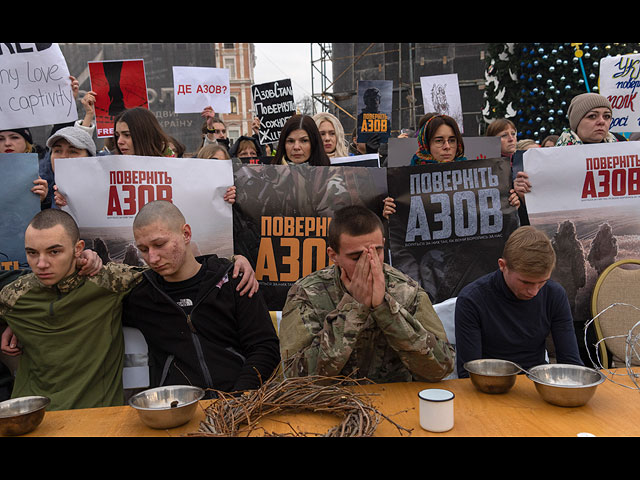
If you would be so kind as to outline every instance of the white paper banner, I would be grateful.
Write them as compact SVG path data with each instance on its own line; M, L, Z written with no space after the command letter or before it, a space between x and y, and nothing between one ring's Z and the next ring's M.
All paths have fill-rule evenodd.
M100 238L106 242L111 241L110 251L119 259L123 258L128 243L133 244L132 224L136 214L144 204L154 200L169 200L179 208L192 228L193 242L199 254L214 254L228 258L233 254L232 206L223 200L226 189L234 183L231 161L189 158L129 156L121 155L56 160L56 185L67 200L68 206L63 208L77 220L83 238Z
M0 49L0 129L21 128L72 122L78 119L76 103L72 93L68 67L58 44L22 43L2 43Z
M599 82L600 93L608 98L613 108L613 117L610 130L617 132L640 132L640 99L637 95L640 91L640 54L601 58L600 64L600 77Z
M227 113L231 112L230 99L230 93L229 70L222 68L198 67L177 67L173 66L175 113L201 113L207 106L211 106L216 113Z
M626 207L635 208L637 213L640 206L640 142L623 142L555 147L526 150L523 157L525 171L529 176L532 187L532 192L525 196L528 215L547 212L574 211L587 209L604 208L612 210Z

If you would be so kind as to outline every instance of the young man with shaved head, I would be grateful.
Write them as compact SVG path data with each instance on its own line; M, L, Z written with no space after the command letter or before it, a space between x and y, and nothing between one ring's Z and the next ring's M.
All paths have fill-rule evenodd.
M121 326L122 298L141 278L141 269L111 263L102 267L96 275L89 277L78 275L77 270L84 243L79 237L78 227L72 217L62 210L48 209L40 212L33 218L25 232L25 249L28 263L32 272L19 277L0 291L0 324L7 324L23 345L21 357L11 397L42 395L50 398L50 410L122 405L123 401L122 369L124 350Z
M380 383L412 381L439 381L451 373L454 366L454 349L448 342L444 328L433 308L426 292L412 279L383 262L384 237L382 223L374 213L362 206L350 206L337 211L330 224L327 251L333 264L298 280L289 291L283 311L280 332L282 357L285 361L286 373L291 376L322 375L326 376L353 375Z
M523 226L513 232L506 243L496 271L479 278L462 289L456 300L455 325L458 376L469 377L463 367L464 363L475 359L488 358L508 360L515 362L526 369L545 363L545 340L551 333L555 347L557 362L582 365L578 349L568 297L562 286L549 278L555 266L556 256L552 245L545 233L531 226Z
M232 276L233 263L213 255L195 257L191 247L191 228L178 208L170 202L156 200L144 206L134 220L133 229L136 244L143 258L151 269L144 273L144 281L126 298L123 319L125 324L138 328L143 334L149 346L151 386L176 384L193 385L208 389L232 392L257 388L273 374L280 362L278 338L265 302L260 293L254 290L247 295L241 295L240 279Z

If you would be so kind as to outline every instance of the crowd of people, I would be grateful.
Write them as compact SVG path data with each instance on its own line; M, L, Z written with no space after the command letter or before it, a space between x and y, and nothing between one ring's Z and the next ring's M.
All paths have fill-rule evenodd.
M522 224L507 240L496 270L467 285L457 298L455 320L456 346L451 343L427 293L410 277L384 262L385 221L396 212L394 199L386 198L378 213L357 205L340 209L330 223L327 252L332 264L297 281L289 291L277 332L248 259L235 254L230 260L213 255L196 257L191 248L192 231L188 220L171 202L155 201L144 206L133 220L133 235L145 267L105 263L81 241L77 222L60 207L66 200L55 193L55 160L64 158L106 155L183 156L185 147L164 132L151 111L141 108L126 110L114 118L114 137L99 151L93 139L96 92L88 92L80 101L87 114L72 125L56 126L43 148L34 145L28 128L0 131L0 153L38 153L43 173L30 190L41 199L41 211L30 221L24 236L29 270L0 272L0 326L4 359L20 358L12 374L10 396L41 395L51 397L51 410L123 405L123 324L139 328L148 343L151 387L175 384L198 385L214 397L216 391L237 392L256 388L283 367L283 375L356 375L377 382L440 381L455 371L464 378L464 362L479 358L504 358L528 368L545 362L545 340L552 335L558 362L581 364L568 298L562 286L549 278L557 260L550 240L536 228ZM292 116L283 127L278 144L272 147L258 143L259 122L254 122L251 134L230 142L224 123L210 107L203 111L202 142L195 157L237 161L268 156L275 165L330 166L331 158L378 151L375 142L359 145L354 131L350 143L338 118L328 113ZM612 109L606 97L591 92L574 98L568 111L569 128L556 138L543 139L536 147L623 141L609 131ZM424 165L466 160L460 129L453 118L435 113L422 116L417 133L418 149L409 164ZM517 150L533 147L517 143L517 129L509 119L499 119L490 124L486 135L500 137L502 156L511 159ZM519 171L510 194L510 203L520 209L532 187L526 172ZM235 186L230 186L224 199L235 203ZM78 94L78 82L72 77L73 94Z

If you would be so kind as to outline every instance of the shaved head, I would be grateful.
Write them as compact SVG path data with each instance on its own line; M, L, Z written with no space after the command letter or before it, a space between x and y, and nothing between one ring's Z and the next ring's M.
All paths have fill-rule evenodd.
M133 229L136 230L147 226L159 221L164 222L172 231L179 232L186 223L185 217L177 207L173 203L163 200L159 200L148 203L142 207L136 216L133 223Z
M28 225L29 226L37 230L43 230L52 228L58 225L62 226L64 230L69 236L74 245L80 238L79 228L72 216L63 210L55 209L45 209L36 214Z
M133 232L137 248L146 264L167 282L177 282L191 278L201 269L201 264L196 260L191 244L191 227L187 224L183 215L177 207L170 202L164 201L153 201L142 207L134 219Z

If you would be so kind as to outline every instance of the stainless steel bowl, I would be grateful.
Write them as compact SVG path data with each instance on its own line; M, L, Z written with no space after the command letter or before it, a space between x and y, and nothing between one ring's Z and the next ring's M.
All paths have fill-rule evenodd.
M584 366L565 364L545 364L531 368L527 377L533 381L537 391L544 400L554 405L566 407L575 407L585 405L595 393L597 386L605 381L605 376L599 371Z
M521 371L516 364L509 361L497 359L479 359L467 362L462 366L467 371L474 386L481 392L492 394L498 394L507 392L512 388L516 381L517 374Z
M27 396L25 397L20 397L0 402L0 434L8 436L22 435L30 432L40 425L44 417L46 408L50 405L50 398L42 396Z
M131 397L129 401L130 406L136 409L142 422L152 428L160 429L173 428L185 424L193 417L199 401L205 394L204 390L198 387L173 385L154 388L143 391Z

